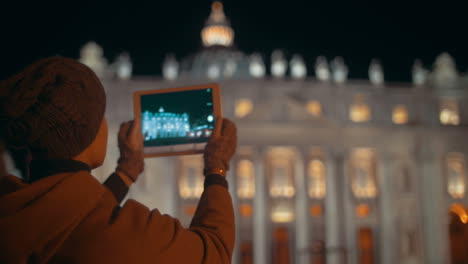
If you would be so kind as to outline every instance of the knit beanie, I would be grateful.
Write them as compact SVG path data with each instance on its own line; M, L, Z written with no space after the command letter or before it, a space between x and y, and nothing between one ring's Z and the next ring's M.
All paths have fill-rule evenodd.
M7 80L0 82L0 136L7 147L18 148L28 147L34 158L43 159L68 159L77 155L87 148L94 140L100 127L104 115L106 101L104 88L95 73L88 67L72 59L60 57L50 57L35 62L16 75Z

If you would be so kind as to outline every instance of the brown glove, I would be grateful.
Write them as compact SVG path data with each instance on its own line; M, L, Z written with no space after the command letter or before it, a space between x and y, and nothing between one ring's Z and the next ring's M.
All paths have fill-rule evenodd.
M217 174L225 176L226 172L229 168L229 163L234 154L236 150L237 144L237 130L235 124L231 121L227 119L221 119L217 121L215 130L210 140L207 144L204 151L204 175Z
M121 124L118 136L118 145L120 152L120 156L117 167L116 172L120 174L123 174L135 182L144 169L143 142L143 138L141 128L141 123L138 119L137 121L133 121L125 122Z

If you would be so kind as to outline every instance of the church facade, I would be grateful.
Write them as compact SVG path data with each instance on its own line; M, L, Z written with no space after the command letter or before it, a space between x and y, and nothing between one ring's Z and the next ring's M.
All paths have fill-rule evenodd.
M342 58L338 57L329 62L323 57L317 58L313 77L308 73L302 56L294 55L288 60L280 50L273 52L267 76L267 66L259 54L247 55L233 48L234 33L224 13L222 3L215 2L201 34L204 50L179 61L169 55L163 63L163 76L149 77L131 76L131 61L129 55L123 54L110 66L102 57L102 49L92 42L82 49L81 60L92 68L102 79L108 96L107 118L109 129L108 155L105 164L93 173L102 180L113 171L118 157L117 134L120 123L133 118L132 93L136 91L218 82L222 88L223 115L233 120L238 125L239 147L227 177L236 212L237 234L233 263L347 263L351 264L384 263L461 263L467 260L468 198L466 191L467 180L468 134L468 77L457 72L454 61L448 54L441 54L436 60L432 70L425 70L418 61L413 65L413 83L385 83L383 66L376 60L369 65L369 80L347 80L348 69ZM201 155L145 159L145 172L131 189L129 197L179 218L187 226L203 189L203 163ZM182 122L184 117L173 117Z

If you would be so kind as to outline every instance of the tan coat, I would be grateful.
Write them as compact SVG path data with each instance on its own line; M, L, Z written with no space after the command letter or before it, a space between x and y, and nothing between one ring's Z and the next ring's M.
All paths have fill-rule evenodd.
M23 184L20 179L13 176L0 177L0 263L140 263L230 263L234 242L234 216L231 198L226 188L219 185L210 185L204 191L189 229L182 227L178 220L166 215L161 215L158 210L150 210L134 200L128 200L123 207L119 207L112 193L87 172L63 173L47 177L32 184Z

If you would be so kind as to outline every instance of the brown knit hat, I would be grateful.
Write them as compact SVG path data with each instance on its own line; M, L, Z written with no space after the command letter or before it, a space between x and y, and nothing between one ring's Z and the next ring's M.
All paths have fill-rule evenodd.
M34 157L44 159L56 158L61 159L68 159L77 155L92 143L97 134L104 115L106 101L104 88L95 73L88 67L72 59L60 57L51 57L35 62L16 75L5 81L0 82L0 127L1 137L7 146L16 148L25 147L29 148Z

